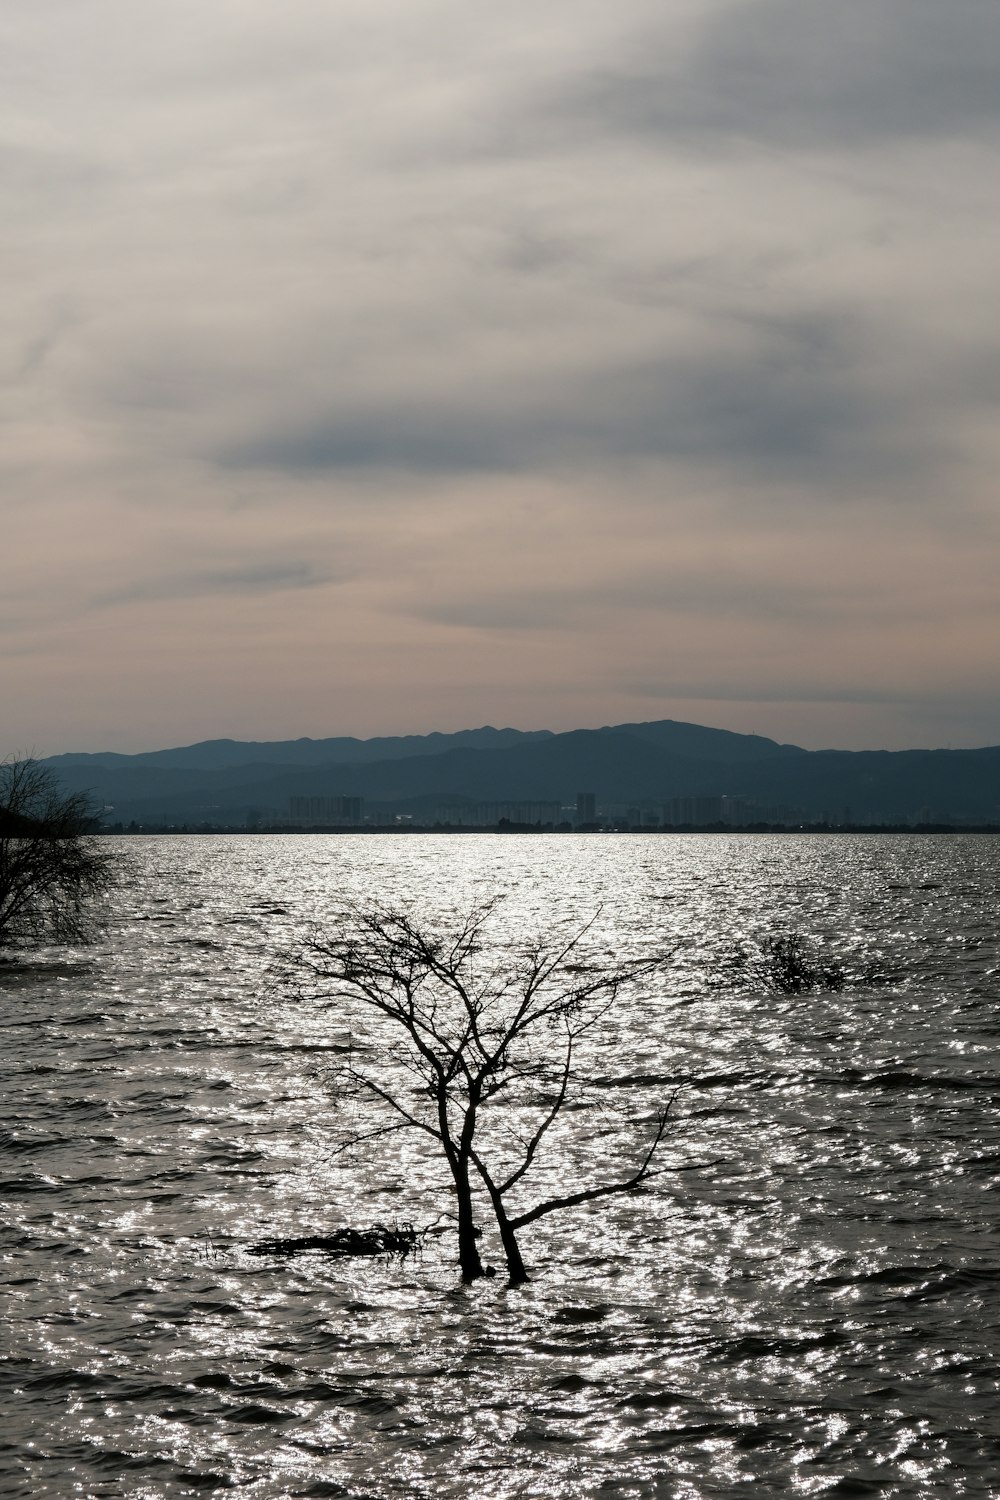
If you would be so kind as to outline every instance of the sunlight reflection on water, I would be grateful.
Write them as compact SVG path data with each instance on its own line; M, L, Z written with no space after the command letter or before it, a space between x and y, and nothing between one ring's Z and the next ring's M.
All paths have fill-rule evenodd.
M260 1496L720 1495L752 1480L771 1493L817 1494L852 1483L852 1493L982 1495L1000 1452L996 1293L1000 1280L993 1206L1000 1179L1000 1085L996 1065L998 840L987 838L734 836L175 838L126 841L138 867L102 945L0 973L6 1005L3 1252L12 1410L0 1459L5 1496L178 1496L243 1486ZM499 891L498 944L592 924L580 955L587 963L672 947L671 967L623 1012L612 1052L587 1059L595 1075L635 1081L651 1107L676 1078L691 1080L664 1159L674 1167L723 1158L712 1170L664 1174L648 1192L539 1222L524 1237L535 1279L523 1290L457 1284L451 1237L429 1236L422 1257L399 1264L256 1260L245 1252L256 1238L394 1218L427 1224L442 1203L442 1172L412 1140L354 1166L331 1151L336 1116L328 1088L330 1025L321 1013L283 1003L267 981L272 959L347 900L386 899L443 922ZM902 973L898 983L806 995L764 994L737 980L727 962L735 944L789 928ZM594 1115L567 1112L561 1142L569 1161L594 1161Z

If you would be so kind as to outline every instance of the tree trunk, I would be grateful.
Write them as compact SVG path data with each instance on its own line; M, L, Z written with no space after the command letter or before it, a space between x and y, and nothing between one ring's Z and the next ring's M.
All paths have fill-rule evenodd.
M477 1155L475 1162L477 1169L490 1197L507 1262L509 1282L511 1286L521 1285L530 1280L517 1241L515 1228L508 1216L504 1207L502 1191L496 1185L482 1160Z
M494 1203L497 1220L508 1268L509 1282L511 1286L521 1285L528 1281L529 1277L521 1255L514 1230L500 1203Z
M460 1160L453 1164L458 1215L459 1259L463 1282L470 1282L482 1277L484 1271L478 1248L473 1212L472 1195L469 1181L467 1160Z

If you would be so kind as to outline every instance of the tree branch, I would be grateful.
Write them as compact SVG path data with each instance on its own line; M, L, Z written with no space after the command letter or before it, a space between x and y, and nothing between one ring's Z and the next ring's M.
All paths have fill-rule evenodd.
M518 1229L552 1212L616 1194L634 1191L649 1174L651 1162L665 1132L672 1099L659 1114L657 1129L652 1142L639 1168L628 1178L612 1183L547 1200L533 1209L510 1220L512 1228Z

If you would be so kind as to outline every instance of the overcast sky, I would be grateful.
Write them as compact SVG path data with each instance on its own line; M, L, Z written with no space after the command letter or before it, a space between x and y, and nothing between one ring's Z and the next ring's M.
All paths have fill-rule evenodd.
M220 736L257 739L458 729L486 723L558 729L670 717L840 748L1000 744L1000 292L1000 3L981 0L510 0L497 7L446 0L37 0L0 6L2 241L0 750L146 749Z

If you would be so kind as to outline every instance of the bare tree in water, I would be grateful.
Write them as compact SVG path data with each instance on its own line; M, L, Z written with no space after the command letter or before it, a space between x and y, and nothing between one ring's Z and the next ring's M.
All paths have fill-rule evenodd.
M86 794L64 792L50 769L27 757L0 762L0 950L5 946L81 940L89 931L88 906L114 882L115 864L111 851L90 835L94 816Z
M587 1080L577 1073L583 1039L592 1040L622 994L660 970L670 955L664 953L596 968L576 961L589 924L565 942L518 945L498 954L486 944L486 929L500 898L477 904L449 935L428 929L402 910L380 906L348 910L330 932L311 940L287 978L295 996L325 1003L352 1036L335 1077L337 1103L358 1107L340 1142L341 1149L364 1147L404 1131L417 1131L447 1161L457 1209L459 1259L463 1280L484 1276L473 1210L476 1187L487 1195L497 1223L512 1285L528 1279L517 1236L523 1228L554 1212L637 1189L646 1180L667 1127L670 1100L661 1101L642 1121L625 1116L624 1133L645 1136L626 1168L604 1156L594 1180L525 1204L526 1178L544 1154L562 1109L587 1095Z

